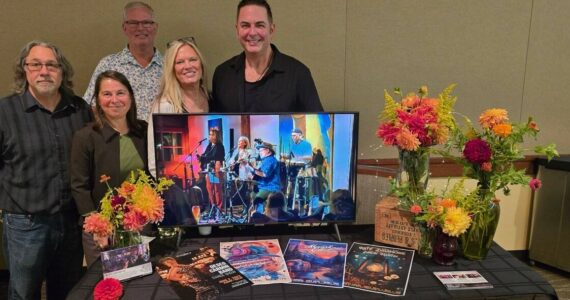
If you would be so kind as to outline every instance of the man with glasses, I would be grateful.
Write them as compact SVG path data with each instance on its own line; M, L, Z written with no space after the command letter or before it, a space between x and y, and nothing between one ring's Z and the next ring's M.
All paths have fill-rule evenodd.
M90 107L79 97L73 94L71 78L73 74L71 66L57 47L47 42L32 41L22 49L15 67L15 94L0 100L0 206L3 224L3 249L7 259L10 276L8 299L40 299L42 282L46 281L47 299L63 299L82 275L83 251L81 241L82 230L78 223L79 215L71 195L69 170L71 141L73 133L92 119Z
M237 37L244 51L240 54L228 60L217 67L213 77L213 100L211 104L211 111L216 112L317 112L323 110L313 79L309 70L306 66L297 60L278 51L277 47L271 43L272 38L275 28L270 6L265 0L242 0L238 5L237 12L236 29Z
M123 22L122 27L123 31L127 37L128 43L126 47L120 52L104 57L99 63L94 71L87 89L84 95L84 99L89 103L93 104L94 97L93 93L96 79L99 74L108 70L115 70L125 75L133 88L134 92L134 96L137 106L137 116L141 119L147 119L150 113L152 102L159 92L160 80L162 72L163 57L154 46L155 37L158 30L158 24L154 20L154 12L151 6L143 2L135 1L125 5L123 12Z

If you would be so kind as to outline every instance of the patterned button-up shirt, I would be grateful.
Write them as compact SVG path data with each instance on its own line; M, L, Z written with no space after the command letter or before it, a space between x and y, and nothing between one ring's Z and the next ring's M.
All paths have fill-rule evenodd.
M101 60L94 71L87 89L83 98L89 103L94 105L93 95L97 76L101 73L107 70L115 70L125 75L129 81L134 91L137 108L137 119L146 120L150 113L152 102L159 92L160 82L162 71L163 58L157 49L150 63L147 67L142 67L136 60L126 46L122 51L105 57Z

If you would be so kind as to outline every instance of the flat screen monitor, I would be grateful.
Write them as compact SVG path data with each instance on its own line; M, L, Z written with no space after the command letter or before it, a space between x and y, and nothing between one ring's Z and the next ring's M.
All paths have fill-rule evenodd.
M153 114L154 146L157 176L171 179L176 183L162 196L165 200L165 216L161 226L190 226L238 224L350 222L355 220L356 166L358 127L358 112L324 112L299 114L284 113L270 114Z

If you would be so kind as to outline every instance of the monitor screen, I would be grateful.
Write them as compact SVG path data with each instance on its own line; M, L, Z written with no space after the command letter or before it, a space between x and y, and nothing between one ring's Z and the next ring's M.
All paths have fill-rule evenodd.
M176 183L162 195L165 200L165 215L161 226L179 226L313 222L349 222L355 220L356 166L356 149L358 132L358 112L324 112L323 113L285 114L153 114L154 144L157 176L170 178Z

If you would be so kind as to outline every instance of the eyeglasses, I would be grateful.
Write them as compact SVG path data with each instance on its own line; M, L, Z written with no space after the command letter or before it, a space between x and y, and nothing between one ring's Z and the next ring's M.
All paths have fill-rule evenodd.
M41 70L43 66L45 66L47 70L53 72L57 71L61 68L61 64L56 63L52 62L44 63L34 62L32 63L24 63L23 65L27 67L29 71L39 71Z
M191 37L183 37L172 41L167 43L166 46L168 48L170 48L174 42L189 43L191 43L197 46L196 40L195 38L190 36Z
M138 21L130 20L126 20L128 21L124 21L124 25L125 24L130 28L136 28L140 25L142 25L143 28L151 28L156 22L150 20Z

